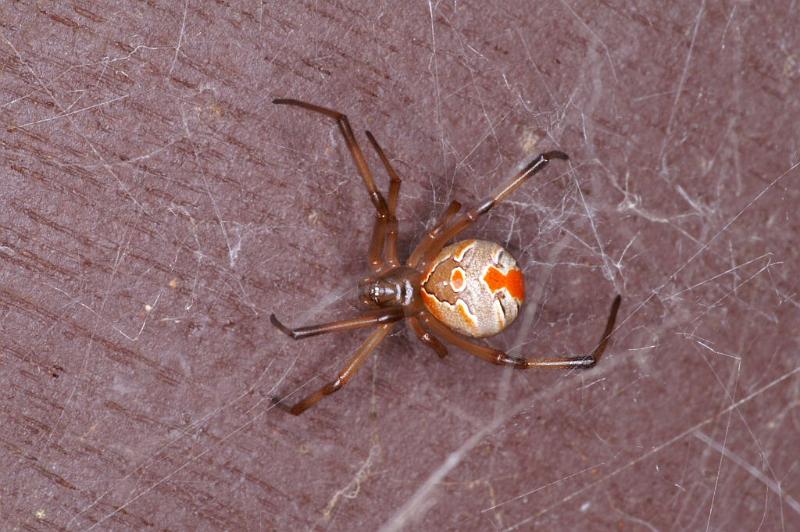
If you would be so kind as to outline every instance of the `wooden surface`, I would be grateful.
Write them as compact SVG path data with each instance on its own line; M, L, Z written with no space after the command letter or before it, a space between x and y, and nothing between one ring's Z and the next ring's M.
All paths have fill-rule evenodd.
M402 2L3 2L0 6L0 405L0 522L10 530L800 530L800 293L798 271L800 33L793 2ZM401 250L406 254L451 199L478 203L534 154L554 148L570 153L570 164L555 163L468 234L502 242L526 271L528 302L512 329L490 342L519 355L584 353L593 347L614 293L624 296L614 343L598 367L586 372L523 372L498 368L455 350L443 362L400 326L346 388L297 419L270 406L271 394L301 396L333 376L367 333L356 332L292 342L268 324L271 311L293 326L357 313L354 287L364 273L373 212L333 122L300 110L270 105L272 97L300 98L346 112L365 148L367 127L379 139L404 179L400 199ZM389 183L372 152L367 152L381 188Z

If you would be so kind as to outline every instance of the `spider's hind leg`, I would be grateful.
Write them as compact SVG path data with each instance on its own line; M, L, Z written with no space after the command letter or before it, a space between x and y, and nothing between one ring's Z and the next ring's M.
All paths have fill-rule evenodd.
M574 368L587 369L596 365L608 345L614 326L621 301L621 296L617 295L613 301L605 329L599 343L592 353L588 355L533 358L514 357L500 350L479 344L449 329L425 311L419 315L420 321L424 327L443 339L475 356L494 364L511 366L517 369L542 368Z
M566 154L560 151L550 151L541 154L519 171L515 177L495 191L490 198L486 200L478 206L465 213L444 229L431 242L424 244L423 250L418 249L413 253L415 264L418 264L420 269L425 269L446 243L454 238L473 224L477 220L515 191L530 178L544 168L552 159L568 160L569 158Z
M448 354L447 348L434 336L424 329L416 317L411 317L407 319L410 326L419 340L435 351L440 358L445 358Z

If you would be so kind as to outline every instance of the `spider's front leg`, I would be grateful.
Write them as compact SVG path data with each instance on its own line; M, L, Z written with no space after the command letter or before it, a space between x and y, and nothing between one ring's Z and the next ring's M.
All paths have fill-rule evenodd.
M396 215L401 179L393 167L379 144L370 131L365 131L368 139L381 160L390 178L390 185L387 204L387 211L385 217L379 212L375 222L369 253L369 259L372 269L377 273L387 269L394 268L400 265L397 247L398 233L398 223Z
M288 336L296 340L327 333L344 331L395 322L403 319L403 313L401 309L391 308L386 309L378 309L367 311L358 317L319 324L294 328L289 328L279 321L275 314L270 314L270 320L272 325Z
M368 254L369 264L373 271L378 272L401 265L397 253L397 231L396 208L401 180L372 134L368 130L366 134L371 144L378 154L390 177L389 201L387 201L378 189L373 176L354 134L346 115L337 111L299 100L278 98L273 100L274 104L295 106L330 117L336 120L358 172L363 180L376 211L376 218Z
M395 323L385 323L378 327L357 350L345 368L340 372L335 380L330 382L291 407L284 405L283 399L273 397L273 403L293 415L297 416L313 406L323 398L341 389L364 364L369 356L394 327Z
M378 325L378 329L373 332L356 352L347 366L339 375L337 379L329 383L316 392L310 395L292 407L285 406L281 399L273 397L273 401L276 405L294 415L299 415L324 397L340 389L363 364L366 359L374 349L385 337L397 321L403 318L402 309L390 308L370 310L355 318L335 321L322 324L299 327L292 329L280 322L273 313L270 317L271 323L280 331L295 340L332 332L338 332Z

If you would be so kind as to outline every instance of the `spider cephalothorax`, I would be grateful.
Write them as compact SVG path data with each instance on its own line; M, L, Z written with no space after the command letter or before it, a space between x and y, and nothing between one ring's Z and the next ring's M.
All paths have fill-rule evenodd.
M415 248L404 264L400 262L397 251L397 220L395 216L400 184L399 177L371 133L365 132L390 177L388 200L380 193L346 116L333 110L293 99L275 99L272 103L296 106L335 118L377 213L367 257L374 274L359 284L359 299L372 309L355 318L292 329L285 326L272 314L271 321L278 329L295 339L332 332L372 326L377 327L357 350L346 367L336 379L291 407L285 407L279 398L276 403L297 416L326 396L341 388L361 366L398 321L405 318L419 339L443 357L448 353L441 339L489 362L522 369L536 367L591 368L604 352L614 325L621 299L619 295L615 297L601 340L591 354L531 359L511 356L502 351L475 342L470 339L492 336L506 328L517 316L525 296L523 275L512 256L499 244L481 240L466 240L446 245L553 159L567 160L568 156L559 150L541 154L519 171L511 181L477 207L457 217L461 204L453 200L436 224Z
M360 301L367 306L376 307L399 307L404 309L404 313L408 315L417 313L419 305L419 274L416 269L400 266L378 276L366 278L359 283L358 289Z

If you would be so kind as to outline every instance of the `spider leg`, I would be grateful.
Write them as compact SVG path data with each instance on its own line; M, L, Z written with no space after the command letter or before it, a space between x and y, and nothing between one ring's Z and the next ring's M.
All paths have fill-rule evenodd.
M404 317L401 309L391 308L393 309L378 309L366 312L360 316L353 318L320 324L300 327L292 329L280 322L274 314L270 315L271 324L288 336L296 340L327 333L344 331L376 325L381 325L390 323L401 320Z
M376 186L373 175L368 166L362 151L355 137L347 116L340 112L295 99L278 98L273 100L273 104L296 106L314 112L323 114L336 120L338 127L344 138L349 151L358 171L362 178L368 191L371 200L377 212L377 218L374 225L373 234L369 251L369 263L374 272L378 272L383 269L382 248L390 221L393 215L390 211L385 199ZM399 187L399 178L397 178L397 187Z
M419 262L420 269L424 270L428 263L433 260L445 244L474 223L479 217L488 212L498 203L503 200L517 189L528 179L544 168L550 160L555 159L569 160L565 153L558 151L551 151L541 154L527 165L509 182L501 187L487 200L477 207L464 214L449 227L441 232L430 245L426 246L425 255Z
M366 131L366 135L372 146L379 156L390 178L390 185L387 206L388 215L385 220L379 216L376 220L372 243L370 250L370 261L373 262L373 254L380 258L385 251L386 266L391 268L400 266L397 248L398 232L398 224L396 216L396 212L401 180L380 146L370 131ZM378 224L383 225L380 230ZM379 231L384 234L379 235Z
M368 252L368 262L371 269L376 273L380 273L386 268L388 261L384 262L383 253L384 242L386 241L387 227L387 220L377 216L373 225L373 230Z
M486 361L500 365L508 365L518 369L526 369L535 367L556 368L591 368L597 363L608 345L610 336L613 331L622 296L617 295L613 301L604 332L597 346L591 354L587 355L532 358L532 359L510 356L503 351L476 343L449 329L426 311L419 314L420 321L424 327L448 342Z
M416 317L408 317L408 323L418 338L422 342L435 351L440 358L444 358L447 356L448 352L447 348L434 336L424 329Z
M369 356L380 343L388 334L395 324L391 323L384 323L371 333L364 343L359 347L344 369L340 372L335 380L328 383L315 392L309 395L294 405L290 407L282 403L282 399L277 398L273 398L273 402L281 408L296 416L302 414L304 411L313 406L323 398L341 389L363 365Z
M424 257L431 245L437 242L437 237L439 236L446 225L457 213L462 206L459 202L454 200L449 204L448 208L444 211L434 227L431 229L415 248L409 257L407 264L412 267L416 267L420 259Z

